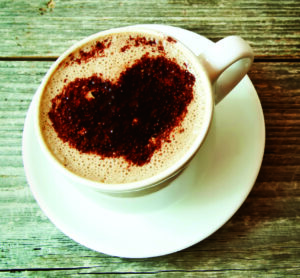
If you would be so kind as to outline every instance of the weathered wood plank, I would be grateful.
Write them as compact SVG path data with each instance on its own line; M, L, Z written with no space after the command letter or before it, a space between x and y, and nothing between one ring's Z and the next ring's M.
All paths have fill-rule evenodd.
M298 0L276 1L265 0L255 1L231 1L227 0L217 1L175 0L171 1L163 0L146 0L142 1L134 0L106 1L91 0L87 1L71 0L41 1L18 0L14 1L2 0L0 4L0 35L2 39L0 50L0 57L57 57L72 44L86 36L109 28L142 23L153 24L166 24L181 27L203 35L215 41L225 36L236 34L240 35L250 42L258 57L265 57L300 58L300 5Z
M300 274L299 262L300 254L300 197L299 119L300 91L295 77L299 75L299 63L255 63L249 74L258 92L266 118L267 136L266 152L260 175L251 193L241 208L226 225L203 242L180 252L159 258L132 260L107 256L90 250L77 244L57 230L40 209L31 194L24 175L21 157L21 138L24 119L30 102L35 91L52 62L16 61L0 61L0 68L0 186L0 276L6 277L35 276L59 276L93 274L108 274L113 277L139 277L146 274L150 277L197 277L201 275L209 277L254 277L259 276L280 277Z
M221 274L238 275L244 272L247 278L259 274L272 274L285 275L299 273L300 269L296 266L299 254L299 242L298 233L300 228L298 219L276 214L281 211L289 211L295 203L290 204L291 199L281 198L254 198L250 197L238 213L231 221L215 234L200 244L178 253L159 258L139 260L131 260L111 257L88 250L76 244L56 230L43 216L34 205L21 204L11 217L15 217L16 221L7 225L11 235L9 239L2 239L5 263L1 263L1 269L14 270L38 275L40 269L49 275L60 272L64 274L110 273L115 274L121 273L125 274L162 273L178 274L185 271L195 273L207 272L213 275ZM22 227L19 214L28 215L22 220L26 223L26 228ZM264 212L262 217L257 211ZM40 226L36 228L37 222Z
M300 75L300 63L255 63L249 75L253 82L258 92L263 107L266 124L266 144L264 162L264 166L261 171L258 180L261 181L272 181L276 182L283 181L289 181L291 182L300 180L300 114L300 101L299 78L296 77Z

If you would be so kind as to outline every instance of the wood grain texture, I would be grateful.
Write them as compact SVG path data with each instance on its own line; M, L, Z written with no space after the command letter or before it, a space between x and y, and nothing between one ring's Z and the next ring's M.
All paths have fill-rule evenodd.
M166 24L181 27L203 35L214 41L229 35L239 35L246 39L254 48L257 57L300 58L300 43L299 39L300 27L300 6L299 1L295 0L278 1L274 0L239 1L224 0L220 1L200 0L145 0L141 1L137 0L103 1L93 0L86 1L76 0L57 0L53 1L43 0L37 1L25 0L0 0L0 34L1 38L0 57L56 57L75 42L93 33L114 27L137 24Z
M249 75L255 85L261 100L265 117L266 127L266 144L264 162L265 167L262 170L259 180L266 181L283 182L285 181L292 182L300 180L300 99L299 79L300 73L300 63L294 62L288 63L256 63L252 69ZM269 174L265 174L267 170Z
M27 109L34 93L51 63L43 61L0 61L0 191L0 277L7 277L59 277L104 274L108 277L176 277L255 277L295 277L300 274L300 185L300 120L299 116L300 94L297 77L300 70L298 62L258 62L254 64L249 75L259 95L265 115L267 134L266 151L261 171L252 191L238 212L222 228L205 240L192 247L177 253L162 257L149 259L124 259L97 253L79 245L60 232L47 218L40 209L32 196L26 181L22 165L21 150L22 129Z

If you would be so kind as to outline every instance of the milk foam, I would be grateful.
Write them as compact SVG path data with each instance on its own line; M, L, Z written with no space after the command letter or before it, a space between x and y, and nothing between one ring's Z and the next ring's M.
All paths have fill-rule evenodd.
M126 33L112 34L90 42L82 48L75 51L60 63L59 67L57 68L49 79L42 96L40 106L40 124L43 137L49 149L56 158L69 170L78 175L95 181L99 181L105 183L127 183L145 179L161 172L171 166L182 157L193 144L199 133L208 114L208 109L206 104L208 96L207 85L202 83L204 72L195 69L195 62L187 58L184 51L173 41L168 41L164 36L142 34ZM145 53L149 53L152 57L161 55L161 46L163 46L166 57L175 58L178 64L184 69L186 69L196 76L196 80L194 86L194 98L188 107L188 111L181 125L175 128L170 135L170 142L164 142L161 149L155 152L152 157L150 162L140 166L129 164L124 158L103 158L97 155L82 153L62 141L57 135L48 116L48 113L51 107L51 101L56 95L60 93L65 85L78 77L85 78L97 73L102 75L103 79L116 80L124 69L131 66L136 60L142 57ZM95 54L95 57L82 62L78 63L76 59L80 58L80 50L87 52L91 51L96 42L106 40L110 42L109 47L105 48L103 53ZM134 46L133 40L123 52L119 50L128 44L128 39L130 35L132 37L139 36L157 40L157 45L146 45Z

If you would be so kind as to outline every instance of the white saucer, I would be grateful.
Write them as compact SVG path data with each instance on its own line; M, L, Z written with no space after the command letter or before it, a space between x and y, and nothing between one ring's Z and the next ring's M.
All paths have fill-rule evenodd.
M245 77L229 96L224 99L216 108L214 127L210 133L207 141L186 170L166 187L159 191L146 196L122 198L105 196L91 191L82 192L70 184L51 167L40 150L34 134L32 104L29 109L24 128L23 139L23 160L27 178L34 196L43 211L56 226L64 233L77 242L91 249L108 254L122 257L141 258L159 256L175 252L196 244L210 235L227 222L243 203L254 184L260 168L264 151L265 139L265 129L263 113L257 94L249 78ZM182 41L198 54L212 42L194 33L182 29L165 26L156 26L155 28L165 31Z

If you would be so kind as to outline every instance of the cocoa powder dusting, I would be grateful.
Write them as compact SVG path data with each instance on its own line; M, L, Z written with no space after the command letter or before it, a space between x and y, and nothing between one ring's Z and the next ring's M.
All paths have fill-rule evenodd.
M92 46L90 50L88 51L79 50L79 57L75 59L73 55L69 55L71 62L74 62L78 64L85 63L89 61L91 59L97 57L102 57L100 56L104 55L104 51L110 47L111 43L111 41L107 39L106 40L99 42L101 41L96 42L96 44Z
M141 166L150 161L153 153L161 148L163 142L171 140L170 134L175 127L179 127L187 111L187 107L193 98L193 86L195 82L195 77L185 69L180 67L175 61L167 58L163 55L152 57L145 55L130 67L125 69L115 83L103 79L99 73L86 78L78 78L64 86L61 93L53 99L49 117L59 138L81 152L86 153L93 153L103 157L122 157L130 163Z

